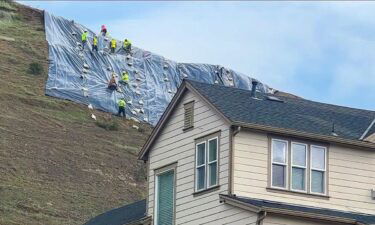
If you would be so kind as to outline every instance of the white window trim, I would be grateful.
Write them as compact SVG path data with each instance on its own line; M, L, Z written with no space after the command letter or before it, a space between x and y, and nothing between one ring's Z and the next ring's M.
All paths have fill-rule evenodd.
M195 190L198 191L204 190L206 189L207 181L207 145L206 141L201 141L203 142L196 143L195 146L195 153L196 151L195 160ZM202 144L205 144L204 154L205 158L205 160L204 164L198 166L198 146ZM204 167L203 166L205 167L205 171L204 173L205 175L203 188L199 189L198 188L198 168Z
M157 218L158 210L158 190L159 180L159 176L170 171L173 171L174 173L174 181L176 178L175 179L176 173L176 168L171 168L164 170L155 174L155 195L154 212L154 224L157 225L157 221L158 217ZM175 196L175 193L176 186L175 186L173 188L173 196ZM175 206L175 197L173 199L173 203ZM173 224L175 223L173 219ZM174 184L175 185L175 182ZM175 211L175 208L174 209Z
M327 156L327 148L323 146L315 145L310 145L310 180L309 178L310 185L309 183L310 189L310 193L318 195L326 196L327 194ZM312 191L312 172L313 170L323 172L324 176L323 181L324 182L323 187L324 191L323 193L315 192ZM324 149L324 169L313 168L312 159L312 149L313 147L320 148Z
M307 179L308 161L309 149L307 144L302 143L298 142L293 142L292 140L290 149L291 153L291 159L290 176L290 181L291 179L290 186L290 190L298 192L307 193L308 188L307 187ZM293 144L300 145L304 145L305 147L305 167L298 165L293 164ZM293 172L293 168L296 168L305 169L304 184L305 190L293 189L293 178L292 174Z
M271 141L271 176L270 185L272 188L284 190L288 190L288 158L289 142L285 140L280 139L276 139L272 138ZM283 142L286 144L285 157L285 163L274 162L273 159L273 141L276 141ZM285 177L284 179L285 183L285 187L283 187L273 186L273 167L274 163L276 165L280 165L285 166Z
M207 140L206 150L207 154L206 154L208 157L205 159L207 159L206 163L207 161L206 172L207 170L206 177L207 181L206 179L207 188L209 188L214 187L218 185L218 176L219 172L218 157L219 145L218 147L219 142L218 141L218 137L215 137ZM214 185L210 185L209 169L210 164L211 164L215 163L215 161L217 165L216 176L216 183ZM211 140L216 140L216 160L210 162L209 159L209 145L210 141L213 141Z
M270 137L270 141L269 148L270 149L269 156L269 165L268 188L275 189L297 193L327 197L329 192L328 179L329 172L328 157L328 146L324 145L316 144L301 141L294 141L289 138L282 139L278 137L276 138ZM295 165L293 163L293 154L292 145L294 144L299 144L307 146L306 163L306 168L301 166ZM285 188L274 186L272 185L273 175L273 165L281 165L286 166L287 170L285 180L286 184ZM305 168L305 191L293 189L292 186L292 167L297 168ZM282 163L273 162L273 141L278 141L286 143L287 147L286 158L286 165ZM312 150L313 147L324 149L324 169L312 168ZM312 190L312 171L318 171L323 172L323 183L324 193L314 192Z

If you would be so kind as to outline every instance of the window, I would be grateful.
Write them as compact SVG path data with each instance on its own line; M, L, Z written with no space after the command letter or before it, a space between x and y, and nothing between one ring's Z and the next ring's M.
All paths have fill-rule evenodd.
M157 225L173 225L174 223L175 211L174 206L175 208L175 175L176 165L171 165L155 171L155 201L154 224Z
M271 157L270 186L274 188L314 194L326 195L327 191L326 182L327 178L326 177L327 160L326 159L327 151L326 147L287 140L275 139L271 139Z
M208 141L208 187L216 186L217 184L218 162L217 156L218 156L217 148L218 150L217 141L218 143L217 138L215 138Z
M273 140L272 145L272 185L273 187L284 188L286 187L286 181L287 161L287 142L285 141L277 140Z
M199 190L205 189L206 183L206 178L205 180L206 172L206 142L204 142L197 145L197 147L196 152L197 150L196 169L196 176L197 180L196 189Z
M302 191L306 191L306 178L307 156L307 145L298 143L292 143L291 148L292 159L291 166L292 164L291 177L291 189L293 190Z
M192 128L194 124L194 101L184 104L184 130L186 130Z
M310 192L315 193L323 194L326 192L325 189L325 183L326 163L326 148L318 146L312 145L314 146L311 146L311 176L311 184L310 186L311 188Z
M196 182L195 187L195 191L201 191L218 185L218 154L219 150L218 143L218 137L211 137L213 136L201 139L196 143L196 159L195 178Z

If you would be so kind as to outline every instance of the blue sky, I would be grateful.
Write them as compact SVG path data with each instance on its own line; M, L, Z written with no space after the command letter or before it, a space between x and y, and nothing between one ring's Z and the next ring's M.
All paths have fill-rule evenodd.
M219 64L256 78L274 88L312 100L353 107L375 110L375 13L375 2L295 2L196 2L176 2L166 1L160 2L94 1L73 2L63 1L25 1L24 3L76 21L98 32L101 25L105 23L111 35L120 39L127 38L131 39L134 45L180 62L189 62Z

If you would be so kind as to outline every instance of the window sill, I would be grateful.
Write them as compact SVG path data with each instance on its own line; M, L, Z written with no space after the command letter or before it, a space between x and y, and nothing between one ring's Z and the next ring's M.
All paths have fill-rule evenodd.
M206 189L194 192L193 195L194 197L206 194L207 193L213 192L218 190L220 187L220 185L217 185Z
M181 129L184 131L182 132L187 132L193 129L195 127L193 126L190 127Z
M313 198L324 199L329 200L330 196L326 195L315 194L311 193L302 192L290 190L267 187L266 190L270 192L281 193L285 194L289 194L303 196Z

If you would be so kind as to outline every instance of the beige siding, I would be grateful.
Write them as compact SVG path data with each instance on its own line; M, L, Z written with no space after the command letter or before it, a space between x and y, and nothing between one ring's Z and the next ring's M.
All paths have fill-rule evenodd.
M336 223L332 222L332 223L324 221L315 220L311 220L304 218L300 218L293 216L283 216L271 214L268 214L264 220L263 221L263 225L310 225L346 225L341 223Z
M328 190L330 198L313 197L304 195L281 192L271 192L266 189L268 182L268 138L266 134L247 131L242 131L235 137L234 144L234 193L238 195L284 202L321 207L331 208L348 211L356 211L375 214L375 200L371 200L371 194L370 190L375 187L375 153L370 151L349 148L335 145L330 145L328 154L329 184Z
M152 147L149 157L148 192L148 215L153 217L154 201L154 170L177 161L176 184L176 224L180 225L185 224L252 224L256 219L256 214L232 207L219 202L219 193L223 193L227 194L228 186L229 152L229 126L199 98L188 92L172 114L169 120ZM219 182L220 186L219 190L193 197L194 188L195 154L195 139L220 130L221 130L219 161ZM194 129L183 133L184 115L183 104L195 99L194 110Z

